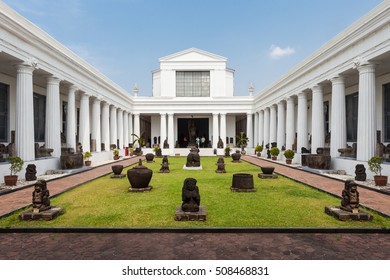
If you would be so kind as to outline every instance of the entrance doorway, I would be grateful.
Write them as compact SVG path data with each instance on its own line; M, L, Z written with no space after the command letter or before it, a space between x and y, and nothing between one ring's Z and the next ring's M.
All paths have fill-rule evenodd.
M208 147L210 142L209 137L209 118L178 118L178 142L180 147L183 148L190 146L196 145L196 139L198 138L200 147ZM202 142L202 138L205 140Z

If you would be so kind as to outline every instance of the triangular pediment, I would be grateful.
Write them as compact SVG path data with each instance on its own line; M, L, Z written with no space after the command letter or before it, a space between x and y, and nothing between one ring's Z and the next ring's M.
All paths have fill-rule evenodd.
M227 58L195 48L191 48L165 57L161 58L160 57L160 62L226 62Z

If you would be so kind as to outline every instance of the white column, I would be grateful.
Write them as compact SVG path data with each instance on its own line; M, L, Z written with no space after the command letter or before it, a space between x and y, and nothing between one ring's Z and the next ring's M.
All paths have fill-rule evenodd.
M53 148L52 157L61 157L61 125L60 114L61 110L60 103L59 89L60 79L53 77L48 77L47 80L46 108L45 129L45 143L47 148Z
M286 121L285 114L285 105L284 101L280 101L277 106L278 106L277 115L278 113L277 124L277 145L280 150L282 149L282 148L285 144L286 139L285 135L286 131L286 126L285 119Z
M129 141L129 113L125 111L124 112L123 120L124 140L124 146L127 147L128 147Z
M277 125L276 105L272 105L270 108L270 143L277 142Z
M75 95L76 87L72 85L71 85L68 90L68 96L67 103L68 101L67 120L67 131L66 136L67 146L74 149L75 152L76 150L76 112L75 99Z
M221 113L220 116L220 136L222 140L226 147L227 143L228 144L226 140L226 113Z
M295 98L291 96L287 98L287 114L286 121L287 119L286 134L286 149L292 149L294 143L295 137Z
M263 155L267 155L266 145L269 145L269 148L271 148L269 144L270 144L270 135L269 137L270 129L270 109L267 107L264 111L264 144Z
M33 98L33 74L34 68L29 65L17 65L16 90L16 105L15 116L16 114L15 138L16 154L25 161L30 161L35 159L34 136L34 121Z
M262 109L258 114L259 118L258 120L259 124L258 133L258 139L259 145L263 145L264 139L264 112Z
M115 106L111 106L110 113L110 144L114 144L117 145L117 109ZM117 148L119 148L118 146Z
M134 133L133 128L133 114L131 113L129 113L129 129L128 127L129 131L129 143L132 144L134 140L133 136L131 135Z
M109 106L111 106L107 103L105 102L103 103L102 114L102 143L104 143L105 152L110 150L110 128L109 124L110 120L109 113Z
M140 132L140 115L139 113L135 113L134 116L134 134L140 137L141 137ZM137 146L139 146L138 144L137 142Z
M252 148L254 144L253 141L253 120L252 113L247 113L247 122L246 135L248 138L247 148Z
M166 113L160 113L160 148L163 148L163 144L165 140L167 137L167 128Z
M174 130L174 114L172 113L168 113L168 143L171 150L173 150L175 147Z
M122 109L118 109L117 112L117 127L118 131L119 147L117 148L122 149L123 149L124 144L123 137L124 136L123 129L123 111Z
M253 145L254 147L259 144L259 115L256 111L254 114L254 128Z
M216 149L217 147L218 142L219 138L219 134L218 133L219 129L218 120L218 115L217 113L213 113L213 148Z
M81 93L80 106L80 112L79 137L79 141L81 144L84 152L89 151L90 151L90 124L89 103L89 95L85 94L86 93Z
M345 81L344 77L340 76L331 79L332 85L331 123L331 140L330 149L331 157L339 157L340 153L339 154L338 149L346 147L346 113L345 90Z
M96 152L100 152L101 150L101 121L100 117L101 105L101 100L97 98L95 98L93 102L92 111L92 124L91 129L92 139L95 139L96 147Z
M325 143L325 136L324 113L323 90L322 86L317 85L312 88L312 130L311 153L315 155L318 147L324 147Z
M301 148L303 147L307 149L309 148L308 145L308 138L307 117L307 93L303 92L302 92L298 94L298 116L297 125L298 129L297 144L297 152L301 154Z
M376 100L375 81L375 65L371 64L363 64L358 67L359 75L358 119L357 140L357 160L362 161L367 161L375 155L376 141L376 119L375 112L376 108L375 104Z

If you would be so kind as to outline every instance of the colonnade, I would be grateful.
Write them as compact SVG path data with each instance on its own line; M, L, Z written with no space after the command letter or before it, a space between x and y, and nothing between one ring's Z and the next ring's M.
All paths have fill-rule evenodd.
M323 81L302 92L298 92L261 109L254 113L255 123L254 131L256 135L254 137L255 144L262 144L266 145L276 141L278 149L284 147L291 150L296 140L296 150L299 154L302 148L311 149L311 153L316 153L317 148L325 146L325 134L331 132L330 143L330 153L332 157L339 157L338 149L345 148L347 144L346 97L345 77L342 75L336 75L329 80L331 83L331 116L330 131L325 131L324 114L324 93L322 84L329 81ZM359 75L358 121L357 142L357 160L362 161L367 161L375 154L376 134L375 103L376 99L375 86L375 65L364 61L355 67L358 71ZM312 112L311 127L311 142L309 145L308 122L308 93L312 92L312 104L311 108ZM248 116L248 126L251 127L252 116ZM263 153L266 153L265 148Z

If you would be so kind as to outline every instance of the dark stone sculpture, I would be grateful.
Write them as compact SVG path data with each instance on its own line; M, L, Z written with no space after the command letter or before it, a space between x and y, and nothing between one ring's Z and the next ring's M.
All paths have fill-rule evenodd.
M49 192L47 188L47 185L45 180L39 180L34 186L34 190L32 194L32 200L33 212L36 213L46 210L50 209L51 207L50 205Z
M150 182L152 177L153 171L142 165L142 161L140 158L139 161L138 165L133 168L128 170L127 172L127 176L131 186L128 191L150 191L152 187L148 185Z
M162 173L168 173L170 172L169 167L168 157L165 155L162 160L161 168L159 172Z
M124 166L122 165L115 165L111 166L111 167L114 174L109 177L113 178L122 178L126 176L125 174L121 174Z
M221 138L219 137L218 143L217 144L217 148L222 149L224 145L224 144Z
M197 181L193 178L186 178L183 185L182 192L182 202L183 200L182 207L181 207L184 212L197 212L199 211L200 199L199 189L196 185Z
M154 154L152 153L147 153L145 156L147 162L149 163L153 162L154 158Z
M235 153L231 153L233 154L231 155L233 160L233 162L240 162L241 155L240 151L236 151Z
M352 147L347 145L347 147L346 148L342 148L338 149L338 152L340 152L340 157L347 157L356 158L357 148L357 143L353 143L352 146Z
M217 173L226 173L224 160L223 157L219 157L216 164L217 166L216 174Z
M231 189L232 191L241 192L255 192L256 190L254 187L253 175L252 174L240 173L235 173L237 174L233 174L232 184Z
M25 179L27 181L33 181L37 179L36 174L37 173L36 169L36 165L34 164L28 164L26 168Z
M357 164L355 167L355 180L360 181L365 181L367 176L366 171L366 169L364 165L362 164Z
M200 159L199 152L198 148L194 147L193 146L190 150L190 152L187 157L186 167L200 167Z
M352 180L347 180L345 183L344 189L342 193L341 209L351 212L356 213L358 212L359 204L359 193L357 190L357 184Z
M169 147L169 145L167 141L167 137L164 141L163 146L164 149L168 149Z
M83 167L84 163L83 158L83 154L81 153L74 153L74 150L71 148L62 147L61 150L60 162L62 170L63 169L75 169Z

